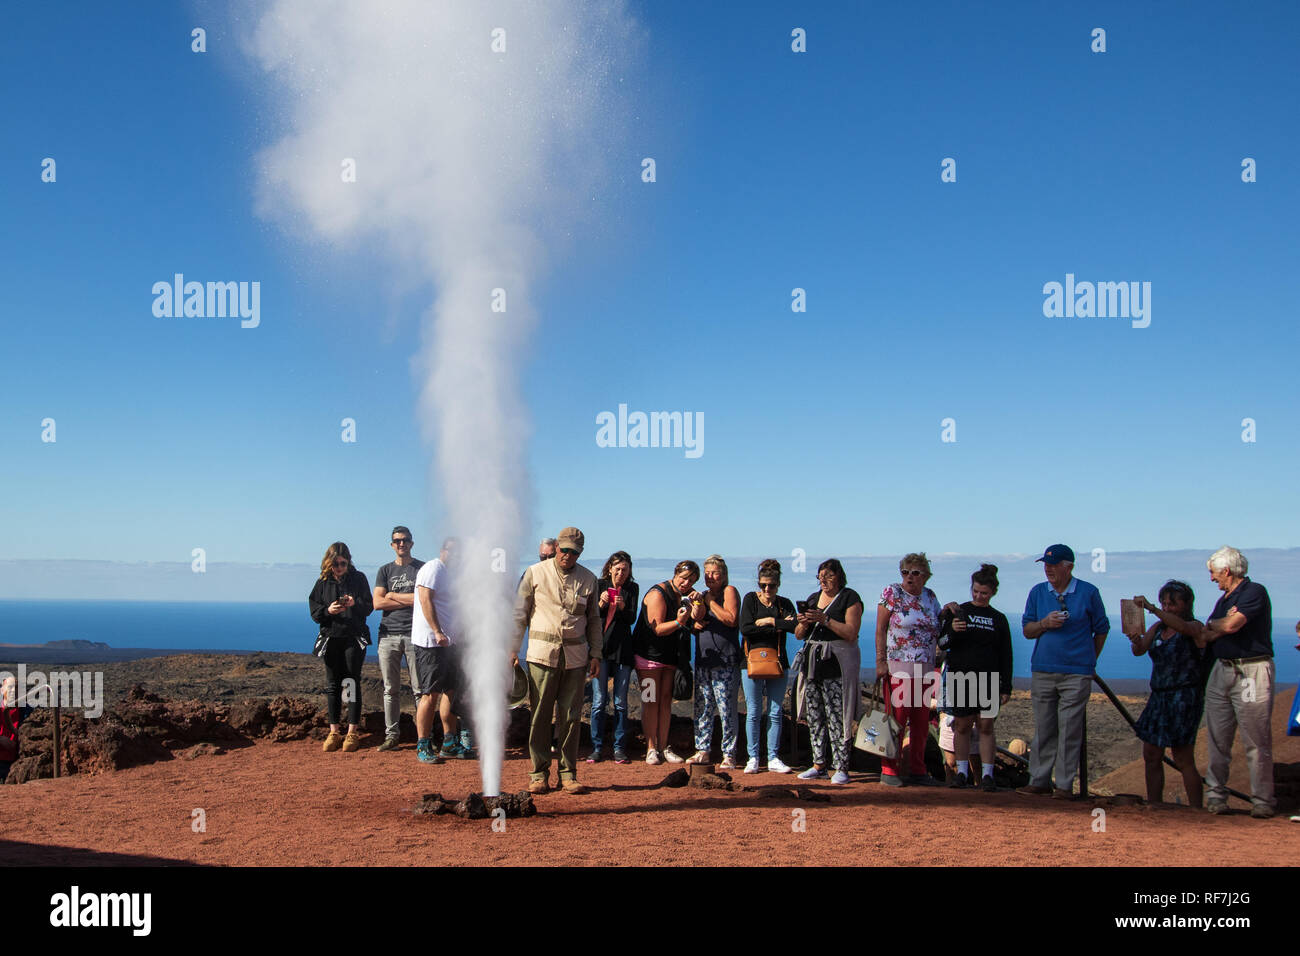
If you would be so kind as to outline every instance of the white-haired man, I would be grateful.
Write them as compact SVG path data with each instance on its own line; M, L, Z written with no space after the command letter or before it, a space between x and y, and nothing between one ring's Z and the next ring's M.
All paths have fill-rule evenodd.
M1273 655L1271 602L1266 588L1247 577L1248 561L1237 548L1223 547L1213 553L1207 563L1211 578L1223 593L1197 639L1197 644L1210 647L1214 660L1206 688L1205 717L1208 736L1207 808L1212 814L1227 812L1227 787L1231 750L1236 731L1240 728L1251 781L1252 818L1268 819L1275 814L1271 729L1275 671Z

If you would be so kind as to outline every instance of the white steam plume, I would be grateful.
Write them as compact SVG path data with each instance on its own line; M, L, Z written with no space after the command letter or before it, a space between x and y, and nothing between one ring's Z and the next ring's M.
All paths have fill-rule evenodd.
M396 264L430 280L437 290L422 364L424 422L436 440L439 482L450 527L435 532L462 538L457 593L463 650L467 652L485 795L499 794L505 720L506 659L517 551L527 529L526 420L517 389L520 355L533 322L528 283L543 269L542 248L565 236L603 165L603 144L614 126L612 63L625 58L635 31L620 2L541 0L487 3L476 0L277 0L269 6L248 7L256 21L246 51L271 78L270 100L283 108L286 135L260 155L259 211L308 237L351 247L378 239ZM490 310L495 289L505 290L505 312ZM348 160L355 162L355 181L346 181Z

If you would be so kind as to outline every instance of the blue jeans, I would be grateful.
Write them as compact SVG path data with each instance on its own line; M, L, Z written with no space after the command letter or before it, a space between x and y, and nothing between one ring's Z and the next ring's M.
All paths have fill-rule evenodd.
M609 660L602 660L597 679L592 683L591 730L593 750L602 750L607 705L609 698L606 688L608 679L613 676L613 699L615 714L614 745L615 751L626 751L628 732L628 688L634 668Z
M768 701L767 712L769 723L767 738L767 757L769 761L777 757L782 726L782 704L786 691L789 674L776 678L751 679L747 670L742 672L742 684L746 700L746 723L748 756L755 759L759 757L759 743L762 715L762 698L765 693Z

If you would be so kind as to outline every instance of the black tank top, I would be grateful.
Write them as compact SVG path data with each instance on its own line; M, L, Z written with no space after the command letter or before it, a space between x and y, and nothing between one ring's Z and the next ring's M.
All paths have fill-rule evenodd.
M639 616L636 624L635 637L636 654L648 660L663 664L678 665L680 644L684 630L680 628L666 635L656 634L653 626L648 622L646 601L651 593L658 591L663 597L667 605L668 620L674 618L681 604L681 596L671 584L667 581L650 588L642 602Z

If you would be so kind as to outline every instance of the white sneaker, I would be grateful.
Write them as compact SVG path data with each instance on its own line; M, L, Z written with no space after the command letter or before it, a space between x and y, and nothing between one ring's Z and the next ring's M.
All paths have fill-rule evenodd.
M817 779L824 779L828 776L825 771L814 766L803 772L798 775L798 779L808 780ZM771 766L769 761L769 767Z
M792 772L791 768L777 757L773 757L768 760L767 768L769 772L784 774Z
M669 746L663 750L663 759L669 763L678 764L685 762L682 757L678 756Z
M648 751L646 758L646 763L650 765L657 765L663 762L662 759L657 751L652 749Z
M733 756L729 754L727 754L718 766L719 769L724 770L733 770L737 768L737 765Z
M743 770L743 773L748 774L755 774L759 772L759 764L757 758L750 758L747 762Z
M832 784L839 785L847 785L850 781L849 775L844 771L840 770L835 772L831 779Z

